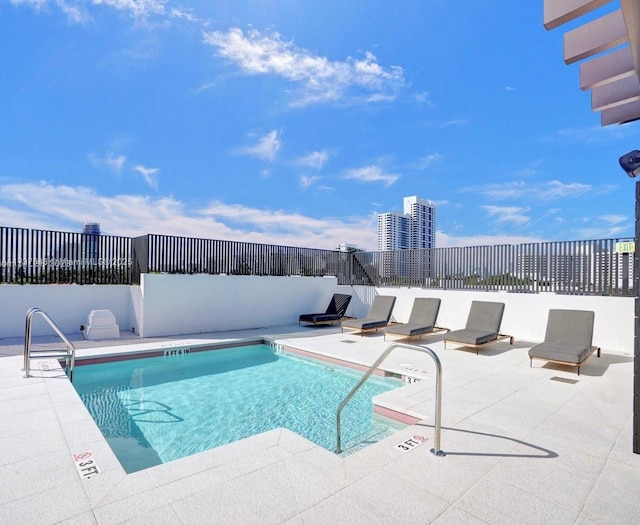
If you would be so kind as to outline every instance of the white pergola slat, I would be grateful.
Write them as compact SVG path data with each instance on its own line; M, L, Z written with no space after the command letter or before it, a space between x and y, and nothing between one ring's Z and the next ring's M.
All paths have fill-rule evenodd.
M622 44L628 41L627 31L621 9L609 14L570 31L564 34L564 59L566 64L571 64Z
M601 113L601 126L607 126L613 124L622 124L640 119L640 101L630 102L630 103L604 110Z
M610 0L544 0L544 27L548 30L553 29L561 25L587 13L612 1Z
M580 64L580 90L591 90L592 110L601 112L601 125L619 124L639 119L640 83L640 0L619 0L620 9L608 12L598 17L596 10L612 2L612 0L544 0L544 27L550 30L568 22L576 21L584 15L590 14L588 21L566 32L564 36L564 60L568 65L590 58L592 59Z
M591 90L592 100L592 111L600 111L623 105L636 100L640 100L640 83L635 75L596 87Z
M583 90L591 89L626 77L635 76L636 71L633 57L629 45L620 49L584 62L580 64L580 88Z

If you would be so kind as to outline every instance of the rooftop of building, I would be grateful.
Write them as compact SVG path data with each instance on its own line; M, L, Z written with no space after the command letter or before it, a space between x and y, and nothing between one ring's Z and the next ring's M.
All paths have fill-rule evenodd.
M427 336L418 343L434 350L442 360L443 380L441 447L446 457L430 455L434 437L434 368L429 356L402 348L392 353L382 365L389 370L409 371L423 380L389 393L385 401L389 406L421 417L423 421L347 457L338 456L285 429L275 430L192 456L126 475L72 387L54 362L25 379L22 370L22 338L0 340L0 411L1 431L0 474L5 481L0 499L1 523L295 523L506 523L619 523L636 523L640 507L640 456L631 453L633 349L623 352L603 348L602 357L591 356L577 376L575 370L556 365L530 364L527 354L531 341L497 342L476 354L473 350L450 346L445 350L440 336ZM281 326L262 329L181 336L181 340L218 343L260 337L321 356L370 365L390 343L380 335L343 334L338 327L312 328ZM123 332L120 339L95 342L75 338L79 357L107 351L126 352L143 345L165 345L176 338L166 337L142 339ZM91 450L102 472L90 479L80 478L72 454ZM426 444L405 452L395 446L415 435L427 437ZM52 337L35 337L35 348L46 349L57 344Z

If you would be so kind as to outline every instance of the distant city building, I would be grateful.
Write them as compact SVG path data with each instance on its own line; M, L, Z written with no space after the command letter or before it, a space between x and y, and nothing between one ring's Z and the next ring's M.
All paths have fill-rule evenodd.
M100 235L100 225L99 223L91 222L87 222L85 223L84 223L82 232L83 234L94 235Z
M383 252L380 262L379 274L385 278L400 277L411 277L415 278L428 276L432 273L433 259L432 254L422 250L435 248L435 205L431 202L416 196L404 197L404 213L389 212L378 215L378 251Z
M436 212L434 203L416 196L404 197L404 213L390 212L379 214L378 219L378 251L384 251L410 249L435 248L435 224Z
M99 247L100 225L101 224L93 222L84 223L82 232L83 236L81 246L81 257L89 264L98 264Z
M363 252L364 250L353 245L346 243L340 243L337 248L337 251L344 252L352 253L353 252Z
M518 256L517 265L517 275L523 279L539 280L542 285L557 288L565 287L574 289L578 284L588 290L601 290L610 294L611 290L602 290L606 283L614 283L618 289L633 288L634 267L633 269L633 255L618 253L605 249L598 249L592 246L586 246L581 250L575 250L568 254L554 253L522 254Z
M387 251L405 249L409 247L409 237L410 217L394 212L389 212L378 215L378 251Z

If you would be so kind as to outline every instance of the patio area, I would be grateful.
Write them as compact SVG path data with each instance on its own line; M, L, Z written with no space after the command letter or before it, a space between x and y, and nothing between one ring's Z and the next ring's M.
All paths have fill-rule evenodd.
M338 456L285 429L275 430L189 457L126 475L68 380L50 363L49 371L35 369L33 378L22 377L22 338L0 339L0 475L5 481L0 497L0 523L173 523L177 524L208 523L363 523L555 523L636 523L640 510L640 456L632 453L633 353L602 349L602 357L591 356L577 375L574 369L535 361L531 369L526 352L533 342L516 341L512 347L506 339L479 351L449 345L445 351L441 336L433 335L416 342L434 350L442 361L443 377L441 457L433 456L435 371L429 355L401 348L393 352L381 367L395 373L422 379L383 395L377 402L385 408L423 421L349 456ZM261 338L323 357L370 365L393 341L380 335L341 334L339 327L309 328L288 325L274 328L179 336L193 344ZM121 339L105 342L77 341L78 357L172 344L174 337L140 338L123 332ZM72 455L91 450L101 473L81 479ZM427 438L425 443L405 452L395 447L415 434ZM33 339L37 349L60 344L47 336Z

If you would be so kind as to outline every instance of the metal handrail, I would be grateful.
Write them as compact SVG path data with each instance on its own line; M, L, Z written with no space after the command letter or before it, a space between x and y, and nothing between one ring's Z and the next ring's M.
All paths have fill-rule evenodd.
M428 347L423 347L401 343L391 343L386 349L378 358L358 383L345 398L339 406L336 414L337 432L337 440L336 453L341 454L341 414L344 407L351 399L353 396L368 379L378 367L385 358L395 349L399 347L422 352L429 354L434 361L436 368L436 385L434 435L434 447L430 449L431 453L437 456L445 456L445 452L440 449L441 421L442 370L442 365L436 353Z
M44 319L64 342L67 348L67 352L65 357L66 367L70 381L72 381L75 364L75 346L72 344L55 323L44 311L39 308L32 308L26 313L25 332L24 355L24 365L25 377L30 377L31 342L32 326L32 319L37 313L44 318Z

